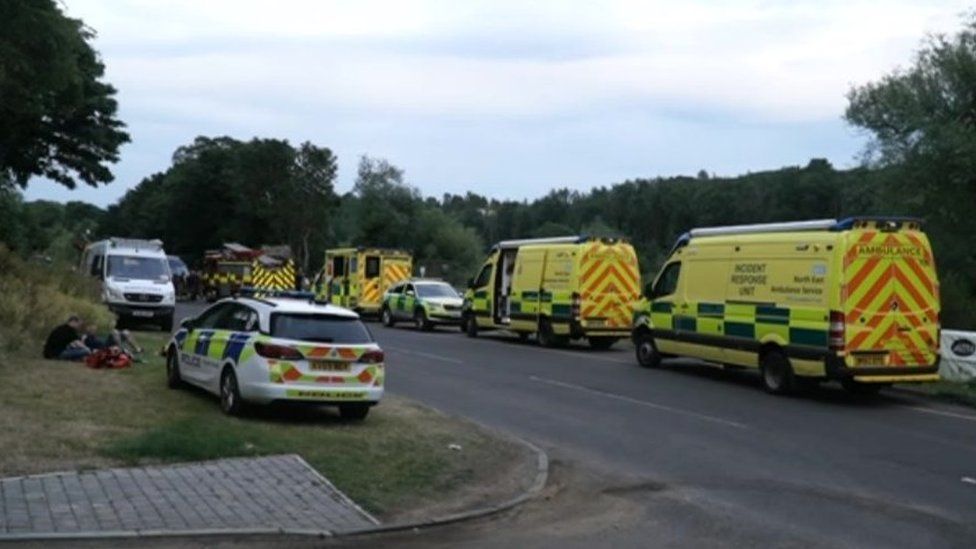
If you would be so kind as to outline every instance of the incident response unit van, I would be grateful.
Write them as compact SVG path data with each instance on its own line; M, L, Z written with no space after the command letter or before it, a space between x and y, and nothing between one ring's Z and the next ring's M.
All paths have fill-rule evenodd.
M378 315L380 310L384 293L393 285L410 277L413 267L411 254L402 250L358 247L326 250L323 271L319 274L317 297L330 303L351 309L364 315Z
M639 364L648 367L656 366L664 356L686 356L720 364L758 369L767 391L786 394L805 382L837 379L851 392L870 393L892 382L919 382L939 380L939 305L938 283L931 247L917 219L872 217L695 229L680 237L654 283L645 292L649 302L647 308L636 316L633 335Z
M159 325L164 331L171 331L175 306L175 293L167 257L160 240L146 240L122 238L111 238L90 244L84 250L81 262L82 271L96 277L102 281L102 294L104 302L117 315L121 324L129 320L150 322Z
M525 338L534 333L541 345L550 346L562 344L571 339L587 338L594 348L608 348L619 339L629 335L632 315L639 299L640 275L636 253L629 243L620 240L571 236L552 238L503 241L496 244L476 278L470 280L463 307L462 327L469 336L475 337L480 329L507 329Z

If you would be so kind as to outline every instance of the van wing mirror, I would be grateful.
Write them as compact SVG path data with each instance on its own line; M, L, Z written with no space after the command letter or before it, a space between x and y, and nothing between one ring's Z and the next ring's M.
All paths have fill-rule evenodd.
M654 286L653 282L649 282L645 285L644 290L644 296L648 299L653 299L654 295L653 293L654 289Z

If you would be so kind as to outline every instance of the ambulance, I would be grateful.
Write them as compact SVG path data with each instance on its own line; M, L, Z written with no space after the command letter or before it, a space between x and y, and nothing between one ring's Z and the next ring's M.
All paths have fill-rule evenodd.
M644 291L649 304L635 316L633 335L639 365L655 368L663 357L678 356L698 358L711 363L757 370L767 391L780 395L823 380L838 380L850 392L871 395L890 383L938 381L939 377L939 285L931 247L918 219L891 217L863 217L840 220L821 220L694 229L679 238L655 281Z
M607 349L618 340L629 336L634 309L640 298L640 273L636 253L630 244L622 240L593 238L582 235L552 238L502 241L495 245L478 275L469 281L462 311L462 329L471 337L476 337L480 330L506 329L525 339L534 333L542 346L560 346L572 339L587 339L592 348Z
M393 285L410 277L413 266L411 254L403 250L357 247L351 248L330 249L326 251L323 270L318 277L317 299L353 310L363 315L378 315L385 292Z

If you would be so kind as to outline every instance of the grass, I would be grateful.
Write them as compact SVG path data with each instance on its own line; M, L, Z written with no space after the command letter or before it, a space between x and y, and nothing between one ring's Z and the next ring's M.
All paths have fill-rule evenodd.
M904 387L927 394L938 399L954 403L976 408L976 379L965 383L957 382L941 381L932 383L916 384L905 384Z
M0 476L50 471L286 453L297 453L368 510L386 516L450 496L452 490L462 490L472 484L493 482L509 465L523 459L522 448L492 436L472 424L390 396L362 423L344 423L332 409L258 407L240 419L223 416L214 397L193 389L175 391L165 388L163 359L154 357L125 371L90 370L79 364L18 357L0 362ZM159 349L165 340L162 334L140 334L141 343L148 349ZM462 446L460 451L448 447L455 444Z

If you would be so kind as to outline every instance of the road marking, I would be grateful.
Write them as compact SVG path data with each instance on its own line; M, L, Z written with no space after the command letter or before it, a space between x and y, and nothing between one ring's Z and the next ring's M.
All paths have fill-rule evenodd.
M464 364L464 361L452 358L425 352L402 349L401 348L385 346L384 348L407 355L414 355L455 364Z
M968 477L962 477L961 480L963 483L972 484L976 485L976 478Z
M671 413L682 415L741 429L748 429L747 425L741 423L712 416L659 404L610 392L565 382L533 376L529 376L530 380L559 387L588 393L620 401L647 407Z
M913 406L909 408L919 412L954 418L969 421L976 422L976 416L972 415L943 411L924 407Z

